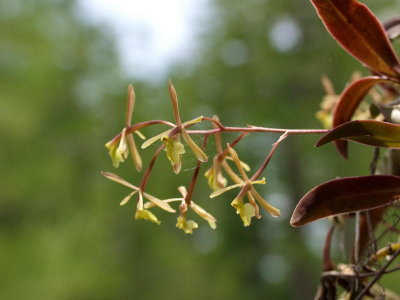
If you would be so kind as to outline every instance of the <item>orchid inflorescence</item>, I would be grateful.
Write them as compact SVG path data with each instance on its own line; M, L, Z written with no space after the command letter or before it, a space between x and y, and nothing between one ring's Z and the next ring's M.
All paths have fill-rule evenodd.
M187 212L189 208L210 224L211 228L216 229L216 218L192 200L193 191L196 184L201 167L209 161L205 149L209 137L213 136L215 140L216 153L212 159L211 165L204 174L212 191L210 198L216 197L232 189L238 188L239 192L231 203L242 220L245 227L249 226L253 217L261 218L259 204L274 217L280 216L280 211L265 200L255 188L255 185L267 183L265 178L261 176L277 147L289 134L297 134L320 133L326 130L294 130L267 128L253 126L243 127L224 127L216 115L212 118L201 116L185 122L181 122L177 94L173 85L170 81L168 86L174 114L175 123L162 120L156 120L140 122L132 125L132 115L135 102L135 94L133 86L129 85L128 90L127 109L125 119L125 126L122 131L105 145L108 150L113 164L116 168L130 156L136 170L141 172L143 163L133 135L145 140L140 149L145 149L156 142L160 143L143 175L140 185L136 186L110 172L101 172L106 178L130 188L132 192L121 201L120 205L125 205L133 196L137 195L135 219L144 219L158 224L162 223L150 209L156 206L173 214L177 211L171 206L173 202L178 202L179 215L177 219L176 227L190 234L199 226L195 221L187 219ZM145 188L156 160L163 149L176 175L181 171L182 157L186 152L185 147L182 141L190 148L196 158L197 162L191 182L188 188L182 185L178 189L180 197L165 199L160 199L146 192ZM249 132L277 132L281 135L258 170L249 178L250 167L240 159L234 148ZM161 124L171 128L146 140L145 136L138 130L156 124ZM236 132L240 133L236 139L224 146L222 142L221 132ZM209 122L213 128L206 130L189 130L190 127L203 122ZM203 144L199 147L190 135L198 135L203 136ZM233 184L228 186L228 182L232 180ZM235 167L239 174L234 171ZM235 165L231 167L230 162Z

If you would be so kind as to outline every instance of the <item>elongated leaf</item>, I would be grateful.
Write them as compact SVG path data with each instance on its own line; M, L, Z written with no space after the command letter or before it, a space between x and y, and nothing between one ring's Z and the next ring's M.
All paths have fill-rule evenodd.
M347 52L376 72L395 77L399 75L400 65L399 61L388 38L382 25L368 7L361 3L355 0L310 0L316 9L319 16L330 33Z
M348 213L358 211L366 210L386 205L400 198L400 177L385 175L372 175L370 176L352 177L333 180L322 184L316 187L304 195L297 205L290 220L291 226L301 226L318 219L339 214Z
M369 91L374 85L382 83L392 83L392 81L376 76L369 76L355 81L346 88L343 92L336 106L333 117L333 128L338 127L338 126L351 120L352 117L357 108ZM340 154L346 159L348 155L347 141L340 140L335 142L335 145Z
M319 139L316 144L317 147L332 141L336 141L339 139L344 139L372 146L390 148L400 148L400 125L373 120L358 120L345 123L331 130Z

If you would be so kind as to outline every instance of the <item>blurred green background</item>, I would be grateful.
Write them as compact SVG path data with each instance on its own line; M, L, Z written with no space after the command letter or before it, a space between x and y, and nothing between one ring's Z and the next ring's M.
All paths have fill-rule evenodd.
M361 66L341 49L326 32L308 0L261 1L217 0L209 2L212 14L198 24L202 29L193 60L173 63L161 80L151 82L124 74L112 30L105 26L95 26L85 22L77 11L75 0L0 0L0 132L1 142L0 219L0 299L305 299L311 299L317 287L321 265L321 252L327 222L323 220L299 229L290 227L288 221L296 203L306 191L318 184L336 177L367 174L371 149L352 144L350 161L342 161L331 146L315 149L316 136L290 137L279 149L265 173L268 185L260 188L265 197L284 213L279 220L266 215L246 229L230 204L235 191L215 199L208 199L209 191L202 177L193 199L218 218L218 228L214 232L201 220L197 220L200 226L191 237L175 228L176 216L160 213L162 226L134 219L134 202L120 208L119 201L130 191L103 178L99 171L113 171L136 185L142 175L135 172L129 160L115 171L103 145L123 128L127 84L134 83L137 95L134 120L173 119L167 89L167 79L172 78L179 95L182 118L186 120L202 115L218 115L224 124L235 126L253 125L287 128L321 128L314 116L324 92L319 80L323 74L331 78L337 92L341 91L354 70L362 70ZM189 183L195 161L188 154L181 175L175 176L164 156L159 158L149 184L149 191L161 198L177 197L176 186ZM241 157L256 169L277 137L273 134L254 134L245 138L237 148ZM364 1L382 18L393 16L400 7L396 0ZM142 153L146 165L157 146ZM148 136L161 131L160 126L143 132ZM230 141L235 135L224 135L224 141Z

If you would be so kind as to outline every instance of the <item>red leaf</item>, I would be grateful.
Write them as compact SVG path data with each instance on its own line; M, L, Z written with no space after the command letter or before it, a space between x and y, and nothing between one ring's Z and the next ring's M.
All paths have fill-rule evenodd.
M370 76L355 81L348 86L343 92L336 106L333 117L333 128L338 126L351 120L352 117L357 108L372 87L377 84L384 83L393 83L393 81L376 76ZM345 158L348 156L347 143L346 141L336 141L335 144L340 154Z
M400 148L400 125L391 123L373 120L355 120L343 124L331 130L319 139L316 144L317 147L337 139L346 139L357 142L373 146L383 147Z
M400 148L400 125L373 120L357 120L345 123L331 130L319 139L316 144L317 147L332 141L336 141L339 139L345 139L356 142L372 146L390 148Z
M385 175L371 175L373 176L352 177L333 180L322 184L316 187L304 195L297 205L290 220L291 226L300 226L324 217L370 209L386 205L400 198L400 177Z
M399 76L400 64L391 44L382 25L368 7L361 3L355 0L311 0L316 9L319 16L330 33L347 52L376 72L395 77Z

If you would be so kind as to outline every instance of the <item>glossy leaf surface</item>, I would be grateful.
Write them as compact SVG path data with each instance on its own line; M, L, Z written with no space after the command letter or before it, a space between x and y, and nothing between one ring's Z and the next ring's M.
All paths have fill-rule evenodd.
M400 148L400 125L373 120L358 120L345 123L331 130L323 136L317 141L316 146L321 146L332 141L336 141L339 139L345 139L356 142L372 146L391 148Z
M350 121L357 108L372 87L377 84L386 83L393 83L392 81L376 76L372 76L368 77L362 78L350 84L343 92L339 99L334 112L333 119L333 128L337 127L344 123ZM335 145L339 152L344 158L348 158L348 151L347 142L343 140L335 141Z
M388 38L382 25L368 7L361 3L355 0L310 0L316 9L319 16L322 20L327 29L344 49L357 59L376 72L395 77L399 74L400 67L399 61Z
M322 184L309 191L298 203L293 213L290 223L293 226L301 226L308 223L328 216L359 211L366 210L386 205L400 198L400 177L385 175L374 175L370 176L352 177L333 180Z

